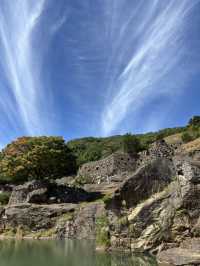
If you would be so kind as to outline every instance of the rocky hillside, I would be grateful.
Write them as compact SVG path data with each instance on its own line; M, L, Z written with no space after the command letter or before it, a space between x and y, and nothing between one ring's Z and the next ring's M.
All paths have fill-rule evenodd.
M127 153L120 149L98 160L86 163L81 165L76 175L61 177L55 167L54 160L50 161L52 169L58 175L53 178L49 177L36 179L28 182L23 178L20 184L4 181L1 185L0 199L2 203L0 210L0 230L1 238L57 238L94 239L98 249L117 250L128 250L134 252L148 252L156 256L160 265L200 265L200 152L199 139L183 142L182 133L177 133L163 138L159 137L156 141L149 144L148 148L132 153ZM27 142L13 151L13 145L6 150L6 156L16 154L18 159L14 167L16 173L21 174L19 167L25 159L33 163L29 157L31 152L32 157L39 149L40 159L33 162L40 166L40 173L48 173L45 168L50 157L46 157L44 165L41 160L41 154L47 154L48 147L60 154L60 149L66 155L62 140L56 138L56 145L51 141L45 139L47 144L42 146L29 143L27 148ZM73 159L72 150L68 146L67 151L68 168L69 174L69 158ZM189 126L186 134L196 131ZM31 169L24 166L24 171ZM4 164L8 159L4 156ZM63 172L66 168L61 164ZM9 169L13 169L9 163ZM27 172L32 178L31 172ZM58 159L58 163L63 162Z

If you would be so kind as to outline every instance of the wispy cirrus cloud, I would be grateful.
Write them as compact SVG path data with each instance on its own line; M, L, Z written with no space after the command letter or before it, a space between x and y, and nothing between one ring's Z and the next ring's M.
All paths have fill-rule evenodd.
M153 0L151 1L140 1L135 7L135 12L130 12L129 17L123 18L122 7L115 6L115 13L112 26L109 30L114 31L113 36L113 55L109 65L110 68L115 68L115 63L123 63L125 65L120 74L116 71L110 80L105 106L102 113L102 117L101 128L104 135L110 134L123 120L129 113L135 114L146 102L163 93L169 96L175 94L176 85L170 86L164 86L165 83L173 79L176 84L176 75L180 74L179 78L183 79L187 79L189 74L183 65L181 71L179 65L184 59L186 49L184 40L188 16L195 5L200 3L198 0L191 1L183 0L177 0L163 1Z
M67 18L67 14L64 14L56 23L52 25L51 29L51 33L54 34L60 30L62 26L66 23Z
M32 47L32 36L45 6L45 0L33 1L23 1L17 0L15 1L4 1L4 8L1 9L0 14L0 40L2 44L4 55L1 59L1 64L3 67L7 79L16 103L17 103L17 111L9 113L15 117L16 115L21 117L22 122L28 133L39 132L40 130L40 125L39 120L40 116L37 103L38 99L38 91L41 86L39 78L37 79L34 67L37 63L34 64L34 58L35 54ZM6 105L14 106L14 104L8 101L12 99L4 99Z
M48 120L47 114L51 108L48 98L50 98L51 88L47 89L41 73L41 69L43 64L43 58L50 44L54 34L57 33L67 20L67 15L63 10L61 18L57 14L60 10L60 5L57 5L54 13L57 16L45 16L44 14L51 3L45 0L18 0L12 1L2 0L0 14L0 50L2 54L0 61L0 65L2 69L1 76L1 81L6 80L0 92L0 106L8 118L13 129L18 124L25 129L26 134L32 135L43 134L47 133L51 127ZM9 96L7 91L9 91Z

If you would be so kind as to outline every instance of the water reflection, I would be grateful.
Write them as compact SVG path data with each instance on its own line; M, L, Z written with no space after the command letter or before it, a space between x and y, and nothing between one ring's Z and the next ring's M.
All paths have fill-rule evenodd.
M126 254L116 253L111 253L111 254L99 252L95 252L94 243L87 241L74 241L70 240L64 241L36 241L29 240L25 241L0 241L0 265L3 266L69 266L139 266L152 266L156 264L153 258L144 256Z

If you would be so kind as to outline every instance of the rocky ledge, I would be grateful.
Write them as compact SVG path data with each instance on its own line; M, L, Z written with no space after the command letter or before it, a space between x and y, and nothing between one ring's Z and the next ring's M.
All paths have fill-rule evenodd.
M159 253L157 257L158 263L158 264L162 266L173 265L200 265L200 238L195 238L191 239L185 239L179 248L174 248L168 249Z
M0 212L1 217L0 224L1 237L6 237L59 238L96 239L97 248L128 250L134 252L147 252L156 255L160 265L200 265L200 171L200 161L196 155L199 151L195 151L195 157L169 145L164 141L158 141L151 146L149 150L133 158L122 154L111 156L106 160L85 165L73 182L67 182L63 185L59 182L50 182L32 181L14 188L7 206L1 207ZM86 182L81 186L75 186L80 180ZM89 171L89 178L80 175Z

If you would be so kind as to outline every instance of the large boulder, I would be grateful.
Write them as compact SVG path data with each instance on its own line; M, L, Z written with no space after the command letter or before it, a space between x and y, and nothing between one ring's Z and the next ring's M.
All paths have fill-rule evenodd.
M32 231L42 230L51 228L56 225L57 218L66 213L73 212L77 205L73 204L56 204L46 205L24 204L18 204L20 205L15 205L9 206L5 208L4 219L5 228L13 228L17 229L19 227L23 228L25 230Z
M13 205L23 203L28 203L32 201L39 202L43 202L47 201L47 191L49 183L50 182L39 181L35 180L35 181L28 182L22 185L17 186L14 188L9 201L8 205Z
M100 202L96 202L98 203L89 203L82 206L77 206L76 210L71 217L68 217L68 219L61 219L57 224L57 235L61 238L83 239L93 239L94 241L96 234L96 222L98 218L106 215L106 210L105 212L104 204Z
M121 209L123 203L129 208L136 206L138 203L147 199L153 194L163 190L163 188L167 186L171 181L175 173L174 167L171 161L167 159L163 158L158 158L141 167L133 174L128 176L124 181L115 191L109 203L109 208L116 209Z

